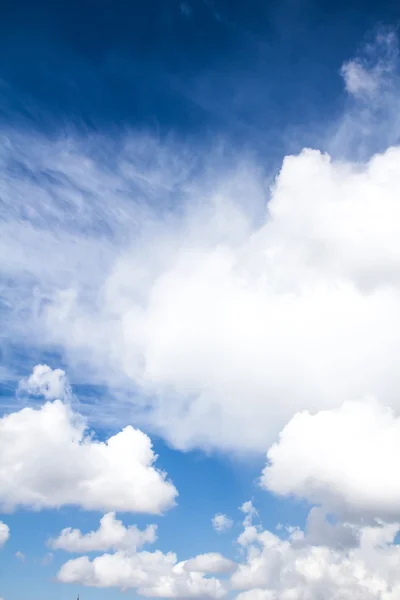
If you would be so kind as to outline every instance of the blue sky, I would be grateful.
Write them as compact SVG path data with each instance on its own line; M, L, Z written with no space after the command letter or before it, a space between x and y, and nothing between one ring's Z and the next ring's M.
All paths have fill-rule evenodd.
M0 482L0 600L57 598L106 599L121 597L262 600L393 600L400 595L399 501L400 401L399 371L400 159L398 2L261 1L196 0L135 2L82 0L58 5L48 2L16 2L0 8Z

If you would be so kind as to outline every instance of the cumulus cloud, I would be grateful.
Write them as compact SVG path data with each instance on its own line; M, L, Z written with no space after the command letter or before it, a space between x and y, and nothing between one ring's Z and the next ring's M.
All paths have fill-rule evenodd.
M48 400L60 399L62 400L70 398L71 394L71 389L67 379L66 373L61 369L53 369L43 363L35 366L31 375L27 378L20 381L18 387L18 392L22 392L34 396L42 396Z
M188 598L199 599L203 598L218 599L224 597L227 592L225 587L218 579L205 577L203 573L188 570L185 566L185 562L178 563L174 553L163 554L159 550L153 553L143 552L132 554L118 552L114 554L105 554L96 558L91 561L85 556L69 561L62 566L58 574L58 580L65 583L79 583L87 586L102 587L118 587L122 589L135 588L138 594L148 597L169 598Z
M328 545L315 545L310 542L304 532L297 528L288 528L288 536L284 539L266 530L259 532L250 545L246 547L247 559L232 576L231 581L232 587L237 590L247 590L237 596L242 600L330 600L335 597L344 600L395 600L400 593L400 578L398 568L400 557L400 548L395 542L399 524L373 526L357 528L357 542L354 547L333 548Z
M154 463L156 459L149 437L139 430L129 426L104 441L97 441L89 431L83 418L60 400L46 403L38 409L28 408L3 416L0 420L0 502L4 510L13 510L19 507L26 507L35 509L54 508L64 505L76 505L88 510L119 510L133 512L159 513L173 506L177 491L171 482L166 479L166 474L155 468Z
M6 524L1 521L0 522L0 547L4 546L4 545L9 538L10 536L10 529Z
M103 137L83 140L72 135L63 140L31 139L8 131L0 148L0 174L3 201L0 208L0 257L7 257L0 265L4 278L0 283L4 308L3 340L60 348L73 371L118 390L113 400L103 400L102 410L90 414L118 418L123 401L129 400L135 423L162 436L173 446L183 449L195 447L242 453L264 452L292 416L303 409L319 410L337 408L345 399L358 399L372 393L397 411L400 407L400 315L400 206L398 201L400 149L394 146L362 162L341 161L312 148L285 158L272 186L264 170L249 157L240 157L229 166L216 150L201 162L188 150L130 134L117 146ZM390 120L390 131L399 130Z
M393 148L364 165L340 164L312 149L286 159L272 191L266 223L245 237L246 215L237 216L243 235L213 230L224 227L228 200L216 207L206 235L200 224L177 231L172 244L167 233L121 253L114 265L104 270L104 279L91 294L100 294L96 307L86 306L78 290L64 291L56 285L52 301L43 308L47 334L57 338L75 358L81 356L127 379L140 387L141 397L135 396L136 417L178 447L206 446L239 451L263 451L293 414L306 407L325 408L339 405L345 397L358 398L373 392L395 407L400 397L398 376L400 325L398 313L400 246L398 201L400 149Z
M152 544L157 538L156 533L157 525L150 525L143 530L138 529L135 525L125 527L121 521L117 520L114 513L107 513L100 519L100 525L98 529L87 534L82 534L79 529L65 528L57 538L49 541L49 545L54 549L61 549L70 552L81 553L97 551L118 550L129 550L133 551L147 543Z
M355 518L379 518L387 520L400 520L400 481L397 475L397 457L400 452L400 420L391 409L387 408L372 400L363 402L347 403L338 408L315 413L303 412L295 415L281 433L279 440L268 452L269 462L263 472L262 485L269 490L282 495L292 494L323 506L332 511L349 515Z
M235 562L222 556L220 553L206 553L198 556L185 562L184 567L187 571L199 572L207 574L228 573L234 571L237 566Z
M233 521L228 517L224 514L218 513L212 518L212 525L214 529L218 532L223 532L228 530L232 527L233 523Z

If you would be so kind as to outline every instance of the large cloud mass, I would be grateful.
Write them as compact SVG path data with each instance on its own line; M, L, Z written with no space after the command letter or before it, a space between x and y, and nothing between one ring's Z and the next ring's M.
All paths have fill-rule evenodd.
M304 531L292 527L275 534L254 523L258 513L251 502L243 503L244 529L237 541L244 558L239 565L213 551L179 563L174 553L136 551L141 545L155 540L155 528L125 527L112 512L103 516L99 529L86 534L68 527L52 545L71 552L115 551L92 558L81 556L65 562L58 574L59 581L90 586L130 588L147 597L217 599L236 589L240 600L395 600L400 597L400 548L398 544L400 492L396 459L400 451L400 206L399 85L393 36L379 41L387 51L384 59L370 63L358 59L345 64L341 71L354 105L333 137L330 153L306 148L283 159L279 172L269 179L250 157L238 159L230 169L217 150L203 162L169 142L162 143L129 133L118 146L103 138L82 140L75 133L57 141L14 132L3 133L0 146L0 288L3 356L14 358L6 368L18 370L18 348L30 345L57 351L79 382L105 383L113 392L82 408L92 420L128 420L157 433L179 449L196 447L243 453L270 451L260 483L271 492L303 498L313 504ZM178 491L154 465L155 457L148 435L129 426L102 443L88 433L86 423L71 407L75 400L62 371L40 365L18 390L48 399L44 406L16 411L0 418L0 504L7 510L78 505L86 509L159 513L172 506ZM379 108L377 153L363 147L350 161L344 140L374 124L374 104ZM224 514L213 517L214 528L225 531L233 524ZM207 575L233 572L229 583Z
M393 148L362 166L334 162L326 155L311 150L286 158L272 191L265 224L246 234L245 214L236 213L239 232L228 219L230 198L215 204L207 232L198 224L176 232L174 244L167 241L172 233L165 224L162 235L130 248L121 248L103 273L91 272L91 254L80 247L80 238L62 239L63 254L85 253L81 270L87 286L96 281L97 288L84 293L83 285L68 270L58 279L59 265L50 276L37 253L46 252L46 237L38 226L31 226L32 252L28 266L41 292L51 297L26 326L43 328L48 339L64 344L73 359L84 357L106 374L139 385L143 396L136 408L139 418L180 447L209 446L242 451L264 450L287 420L301 408L328 408L372 393L396 408L400 399L399 368L400 317L398 312L400 259L400 211L397 192L400 184L400 149ZM6 224L14 239L22 226L17 221Z
M400 203L400 147L387 145L399 132L395 41L392 35L377 44L386 51L384 61L349 61L342 74L356 104L331 146L343 145L352 128L368 132L377 121L372 107L379 106L379 148L388 148L370 157L352 161L309 148L285 158L271 186L254 159L242 156L228 166L218 150L202 161L194 159L196 152L129 133L117 146L103 138L81 140L75 133L62 140L35 139L15 132L4 133L0 151L0 179L3 199L0 209L0 291L3 301L3 342L56 345L81 382L85 376L119 390L114 404L104 404L100 415L120 416L121 399L129 400L136 422L158 432L177 448L205 447L237 452L264 451L291 417L301 409L321 410L372 395L398 412L400 397L400 313Z

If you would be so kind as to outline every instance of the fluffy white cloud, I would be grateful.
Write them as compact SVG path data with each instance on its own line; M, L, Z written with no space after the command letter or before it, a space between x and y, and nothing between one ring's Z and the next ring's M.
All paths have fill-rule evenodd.
M136 588L138 593L148 597L171 598L203 598L218 599L224 597L227 592L223 584L215 578L207 578L202 573L195 571L188 571L184 562L178 564L175 553L162 554L159 550L152 553L144 552L130 554L119 552L112 554L107 554L97 557L91 561L86 556L69 561L62 566L58 574L59 581L66 583L79 583L87 586L102 587L118 587L122 589Z
M268 451L269 463L263 472L262 483L265 488L282 495L292 494L307 499L313 503L318 503L335 512L350 514L354 518L363 517L400 520L400 481L397 475L397 458L400 453L400 418L395 416L393 411L372 401L347 403L337 409L321 411L314 414L303 412L296 415L281 432L279 442Z
M72 335L75 348L92 353L92 341L109 328L108 314L118 315L120 326L103 351L109 352L130 379L141 384L142 392L158 392L150 397L141 418L179 447L198 445L243 450L263 450L291 415L307 406L335 406L346 397L357 398L372 391L397 406L400 398L399 369L400 318L398 313L400 258L400 210L396 195L400 182L400 149L392 149L364 166L335 163L317 151L306 151L298 156L286 158L273 190L266 224L244 241L233 240L213 246L206 240L196 242L198 235L180 240L179 250L168 251L155 239L153 251L164 257L161 271L133 251L120 257L118 264L104 284L102 314L84 312L78 296L59 296L47 311L53 333L65 335L63 342L68 345ZM136 263L145 269L146 290L135 277ZM126 299L121 301L121 285ZM96 340L96 356L101 351Z
M10 537L10 530L8 526L0 520L0 547L2 547Z
M257 516L258 512L254 506L251 500L245 502L241 505L240 509L243 513L251 518Z
M62 399L60 400L68 399L72 393L65 372L61 369L53 369L43 363L35 366L31 375L26 379L21 380L18 386L18 391L23 392L35 396L43 396L46 400Z
M105 401L99 414L118 418L128 395L136 422L152 429L178 448L202 447L241 452L264 451L289 419L299 410L333 408L348 400L374 394L397 411L400 407L400 203L400 149L396 146L363 162L345 162L309 148L295 156L287 156L270 190L263 170L249 160L239 160L229 170L217 154L211 152L207 165L194 164L193 154L143 138L127 138L117 150L106 139L55 141L19 138L15 133L0 148L0 178L3 202L0 207L0 269L11 285L0 283L7 315L2 330L4 339L61 346L76 371L109 384L127 392L118 395L113 406ZM29 179L9 177L5 166L16 156L32 175ZM169 201L180 209L174 215L152 216L150 206L165 206ZM391 120L387 127L396 138L400 126Z
M228 573L234 571L237 566L235 562L222 556L220 553L206 553L198 556L185 562L184 567L187 571L199 572L207 574Z
M332 548L326 545L313 545L302 531L296 528L288 529L286 540L268 531L258 532L251 545L246 547L247 559L232 576L231 582L234 589L249 590L238 595L239 600L329 600L336 598L342 600L394 600L400 596L400 576L398 567L400 559L400 547L394 543L399 525L382 525L358 529L355 537L358 541L353 548Z
M364 165L340 164L316 151L307 150L297 156L286 158L273 189L265 224L246 235L246 215L238 215L240 233L222 230L221 219L226 224L226 204L216 204L214 215L219 230L206 235L198 222L143 242L143 247L123 251L100 287L102 300L97 308L82 306L79 292L57 293L45 310L48 327L58 341L70 347L70 352L121 373L140 385L144 398L136 407L138 419L162 433L177 447L214 446L224 449L263 450L296 411L311 406L323 408L340 404L345 397L358 398L372 391L396 406L400 397L398 341L400 337L399 311L400 215L397 193L400 182L400 149L394 148ZM173 232L177 240L173 244L166 241Z
M0 503L4 510L13 510L21 506L37 509L58 507L62 505L77 505L87 509L132 511L137 512L159 513L173 506L177 492L173 484L166 479L166 475L154 467L155 457L149 437L139 430L129 426L103 442L95 440L88 430L85 421L66 404L58 400L44 404L40 409L26 408L2 417L0 421Z
M69 528L64 529L58 538L48 541L53 549L61 549L71 552L81 553L97 551L118 550L128 550L133 551L147 543L152 544L157 538L156 533L157 525L150 525L143 530L138 529L135 525L126 528L121 521L117 520L114 513L107 513L100 519L100 525L98 529L87 534L82 534L80 530Z
M228 517L224 514L218 513L212 518L212 525L215 530L219 532L222 532L226 531L232 527L233 523L233 521Z

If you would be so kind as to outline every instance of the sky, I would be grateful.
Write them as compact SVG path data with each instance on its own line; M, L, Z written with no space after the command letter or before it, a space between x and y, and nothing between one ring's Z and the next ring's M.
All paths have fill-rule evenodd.
M0 600L156 598L192 600L397 600L400 596L400 385L398 375L400 367L400 77L399 2L296 0L73 1L61 3L15 1L0 8Z

